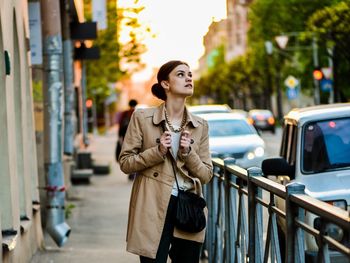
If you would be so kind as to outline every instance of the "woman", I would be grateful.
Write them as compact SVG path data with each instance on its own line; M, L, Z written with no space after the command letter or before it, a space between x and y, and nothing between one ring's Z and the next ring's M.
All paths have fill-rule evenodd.
M119 160L121 170L127 174L138 172L133 184L130 202L127 236L127 250L140 256L140 263L148 262L165 263L169 254L173 262L194 263L199 261L201 245L204 241L205 229L198 233L187 233L174 228L174 219L176 211L176 201L178 190L175 178L174 170L176 171L177 181L180 189L194 192L202 196L202 184L208 183L212 177L212 166L209 148L208 123L202 119L189 113L185 106L186 98L193 94L193 84L192 73L187 63L180 61L169 61L160 68L157 77L158 82L152 86L152 93L157 97L165 102L155 108L144 109L134 112L125 137Z

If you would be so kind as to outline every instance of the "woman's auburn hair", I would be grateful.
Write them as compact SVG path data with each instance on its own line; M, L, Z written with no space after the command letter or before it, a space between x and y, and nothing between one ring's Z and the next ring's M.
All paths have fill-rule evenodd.
M178 60L171 60L161 66L157 74L157 83L153 84L151 90L153 95L158 98L164 101L166 101L167 97L166 93L164 89L161 85L161 82L169 79L169 75L174 69L175 68L180 65L185 65L190 66L186 62Z

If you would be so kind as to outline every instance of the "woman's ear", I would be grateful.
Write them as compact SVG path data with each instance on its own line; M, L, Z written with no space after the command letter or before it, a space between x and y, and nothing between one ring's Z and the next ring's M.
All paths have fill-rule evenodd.
M166 91L170 90L169 89L169 82L165 80L163 80L162 82L161 80L161 85L164 89Z

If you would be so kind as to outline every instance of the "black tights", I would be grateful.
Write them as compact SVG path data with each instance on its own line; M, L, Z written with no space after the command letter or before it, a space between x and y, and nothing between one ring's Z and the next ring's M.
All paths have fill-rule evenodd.
M198 242L182 239L173 237L174 225L173 218L174 220L176 209L176 196L171 196L168 208L164 227L161 238L156 257L156 259L147 258L147 257L140 256L140 263L166 263L169 253L170 258L173 263L194 263L199 262L200 253L202 244ZM170 245L171 247L169 251Z

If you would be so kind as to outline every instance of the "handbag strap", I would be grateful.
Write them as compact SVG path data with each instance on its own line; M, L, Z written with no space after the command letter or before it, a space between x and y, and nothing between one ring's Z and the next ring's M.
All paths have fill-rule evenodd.
M180 190L176 174L176 170L174 160L173 162L173 158L174 157L170 156L170 160L172 165L173 170L176 183L178 191L180 191ZM161 124L161 128L163 133L167 130L165 124L164 120ZM169 153L168 151L167 156Z

